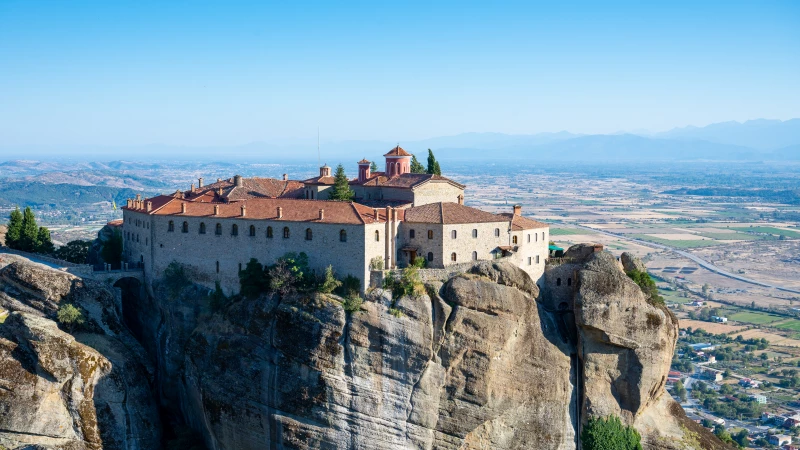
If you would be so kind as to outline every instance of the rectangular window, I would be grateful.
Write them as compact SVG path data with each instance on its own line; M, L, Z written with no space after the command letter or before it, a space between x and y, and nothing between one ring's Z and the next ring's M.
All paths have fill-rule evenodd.
M433 230L428 230L428 239L433 239Z
M528 257L527 260L528 258L528 265L532 265L532 257Z
M540 257L538 254L536 257L536 264L539 264L540 262Z

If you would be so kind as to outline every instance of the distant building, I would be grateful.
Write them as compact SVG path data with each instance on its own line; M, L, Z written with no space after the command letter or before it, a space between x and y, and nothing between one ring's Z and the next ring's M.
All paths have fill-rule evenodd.
M759 387L761 383L757 380L755 380L748 378L743 378L739 381L739 385L740 385L746 388L755 388Z
M756 395L758 394L754 395L749 396L754 399L757 403L761 404L765 404L767 403L767 399L766 396L762 395Z
M725 323L729 320L725 317L719 316L712 316L712 320L715 322L721 323Z
M715 349L715 347L710 343L698 343L694 344L690 344L690 347L695 351L711 351Z
M694 301L690 303L689 302L689 306L701 307L705 305L705 302L703 301Z
M768 442L773 445L779 446L791 444L792 439L791 436L780 434L782 435L769 435L767 438Z

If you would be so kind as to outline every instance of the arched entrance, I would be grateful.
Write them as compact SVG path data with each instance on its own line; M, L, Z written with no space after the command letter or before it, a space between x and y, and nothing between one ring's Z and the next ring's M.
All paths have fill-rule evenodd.
M114 287L120 288L121 298L121 303L120 305L122 318L124 323L138 341L142 342L143 335L142 322L139 316L141 305L145 294L142 283L136 277L122 277L113 284Z

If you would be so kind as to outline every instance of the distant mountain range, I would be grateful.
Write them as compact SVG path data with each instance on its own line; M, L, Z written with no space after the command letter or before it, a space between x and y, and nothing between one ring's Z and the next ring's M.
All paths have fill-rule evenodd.
M757 119L744 122L724 122L701 127L685 127L657 133L646 132L584 135L566 132L513 135L498 133L467 133L399 143L403 148L425 159L428 148L433 149L437 157L454 160L537 161L582 161L587 162L704 160L725 161L800 161L800 119L782 120ZM256 142L238 146L180 147L157 145L130 147L55 148L6 151L11 149L0 148L6 154L25 154L29 157L56 156L101 160L111 155L116 158L164 160L168 159L177 160L183 159L237 162L317 162L334 164L363 158L381 160L381 155L398 143L390 141L346 141L324 142L318 157L315 140L284 140L272 142ZM0 164L0 170L26 172L18 167L4 167Z

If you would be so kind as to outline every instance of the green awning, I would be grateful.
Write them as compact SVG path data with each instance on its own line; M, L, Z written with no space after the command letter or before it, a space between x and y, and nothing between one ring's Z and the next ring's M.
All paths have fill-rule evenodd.
M554 245L549 245L549 251L564 251L564 249L558 246Z

